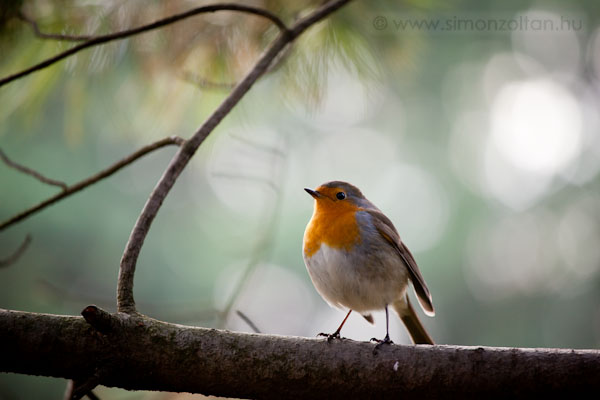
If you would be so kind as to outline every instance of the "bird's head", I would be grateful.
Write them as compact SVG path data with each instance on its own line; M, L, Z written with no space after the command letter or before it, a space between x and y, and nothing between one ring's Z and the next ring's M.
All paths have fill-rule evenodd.
M307 188L303 189L315 199L315 209L319 211L345 211L356 210L360 208L366 208L373 207L371 203L367 200L358 188L349 183L341 181L331 181L321 185L314 190Z

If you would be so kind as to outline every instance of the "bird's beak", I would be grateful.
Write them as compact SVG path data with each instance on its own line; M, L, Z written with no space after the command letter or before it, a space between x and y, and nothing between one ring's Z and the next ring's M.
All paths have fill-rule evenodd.
M304 188L305 191L310 194L313 198L317 199L321 197L322 195L317 191L313 190L309 188Z

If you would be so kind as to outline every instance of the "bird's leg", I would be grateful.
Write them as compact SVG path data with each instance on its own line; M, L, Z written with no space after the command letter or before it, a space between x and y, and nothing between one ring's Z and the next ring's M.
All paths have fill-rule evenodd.
M375 350L378 350L382 345L387 344L393 344L389 336L389 316L388 305L385 306L386 316L386 335L384 339L382 340L377 339L372 337L371 341L374 341L378 343L375 347Z
M331 334L324 333L320 333L316 336L325 336L327 337L327 341L329 342L334 339L341 339L340 334L341 329L345 323L349 316L352 311L351 308L340 325L335 332Z

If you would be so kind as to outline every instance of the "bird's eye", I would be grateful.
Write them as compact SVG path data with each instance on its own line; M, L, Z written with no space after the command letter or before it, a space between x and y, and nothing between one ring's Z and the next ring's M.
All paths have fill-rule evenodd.
M339 192L336 194L336 198L339 200L344 200L346 198L346 194L343 192Z

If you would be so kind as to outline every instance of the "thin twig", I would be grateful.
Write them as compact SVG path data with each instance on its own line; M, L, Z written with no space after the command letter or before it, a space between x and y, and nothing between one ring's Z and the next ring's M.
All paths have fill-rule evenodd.
M294 38L298 36L304 32L308 28L314 24L318 22L330 14L336 11L347 3L352 0L338 0L334 1L331 1L324 4L322 6L306 17L299 20L292 28L292 34Z
M97 371L95 374L83 381L69 380L65 391L64 398L66 400L78 400L82 398L87 395L90 399L94 400L99 399L92 391L100 382L100 376Z
M62 192L8 219L0 224L0 231L20 221L45 208L101 180L110 176L122 168L130 164L139 158L153 151L168 145L177 145L181 146L186 140L176 136L172 136L160 140L149 145L143 147L137 151L119 161L102 171L67 188Z
M68 41L79 42L83 41L90 40L95 36L91 35L70 35L50 33L46 33L41 31L35 21L21 12L18 13L18 18L27 23L31 26L36 36L43 39L48 39L64 41Z
M287 31L287 27L279 17L264 9L238 4L226 3L199 7L135 28L99 36L94 36L90 39L54 56L26 69L10 75L4 78L0 79L0 87L22 77L45 68L78 52L84 49L94 46L117 40L121 40L135 35L143 33L171 24L199 14L226 10L243 12L263 17L269 19L283 32Z
M249 317L245 315L242 311L238 310L236 310L236 314L245 322L247 323L252 330L256 333L262 333Z
M58 186L65 190L67 189L67 184L61 181L55 180L44 176L40 173L34 170L19 164L9 159L4 152L0 148L0 158L6 165L19 171L35 178L41 182L51 185Z
M85 395L91 400L100 400L100 398L91 390Z
M185 81L195 85L201 89L214 90L229 90L234 88L237 84L237 82L216 82L203 78L192 72L188 71L184 71L181 77ZM268 69L263 73L263 77L268 74L270 74L278 70L283 63L283 61L290 52L292 46L291 42L271 63Z
M2 260L0 260L0 268L4 268L9 266L16 262L26 250L29 245L31 241L31 235L27 234L24 240L17 250L11 255L8 257Z
M65 390L64 399L67 400L72 400L74 397L73 393L74 393L76 383L72 380L68 380L67 385ZM89 392L85 394L90 400L100 400L100 399L94 392L90 390Z
M276 182L270 179L263 178L275 192L276 198L273 206L267 207L264 215L261 219L264 223L265 227L261 236L258 240L249 259L242 272L241 277L237 282L231 294L224 307L219 320L220 326L224 328L225 323L230 313L238 298L247 284L249 279L261 262L266 259L275 235L277 224L283 203L283 192L282 187L284 183L286 163L282 167L273 169L279 171L279 178ZM262 148L256 147L260 150L269 151L271 147ZM285 160L285 153L282 152L281 160Z
M267 51L262 56L252 69L194 134L180 149L174 157L149 197L132 230L121 259L117 288L117 307L119 312L135 314L136 310L133 292L133 284L136 265L142 247L151 225L159 210L164 200L187 164L198 148L214 129L249 90L257 80L269 67L280 52L299 35L313 24L324 18L348 2L350 0L336 0L328 3L314 11L305 18L300 20L289 30L283 30Z

